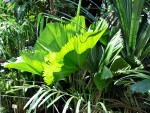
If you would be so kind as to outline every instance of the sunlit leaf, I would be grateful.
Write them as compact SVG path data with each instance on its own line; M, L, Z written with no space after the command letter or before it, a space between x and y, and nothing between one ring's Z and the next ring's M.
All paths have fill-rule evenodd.
M45 57L45 61L48 63L45 65L44 66L44 79L47 84L51 84L51 83L60 79L80 69L85 61L89 52L89 49L94 47L96 43L97 43L99 39L105 31L107 29L105 29L101 31L89 32L82 34L76 37L71 38L67 44L63 47L62 48L60 52L51 52ZM60 74L58 73L55 72L60 72Z

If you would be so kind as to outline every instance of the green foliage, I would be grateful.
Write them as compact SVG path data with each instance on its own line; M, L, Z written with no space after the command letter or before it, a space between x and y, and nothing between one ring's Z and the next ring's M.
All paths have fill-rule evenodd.
M119 79L114 83L117 85L121 85L122 84L130 86L130 89L135 92L138 92L143 93L143 94L148 92L148 90L150 90L149 80L150 76L149 78L149 73L145 74L139 72L133 71L134 72L131 72L135 74L130 74L123 77ZM141 80L142 81L137 80L139 81L136 80L137 78Z
M70 96L70 98L66 101L63 111L63 113L66 113L67 108L70 107L69 105L71 101L75 99L79 99L79 103L80 102L84 100L80 99L79 98L74 96L58 90L54 89L46 88L47 89L40 88L38 92L28 101L24 107L24 109L28 107L30 103L30 106L28 112L29 113L31 113L31 111L37 109L35 108L39 107L47 101L50 100L50 102L47 107L48 108L53 105L53 106L57 106L55 104L57 101L65 96ZM78 109L78 108L80 105L76 108ZM43 97L46 96L45 98ZM55 99L54 97L55 95Z
M150 78L146 79L145 79L132 85L131 86L131 90L134 90L132 91L143 93L148 92L149 89L150 91Z
M141 18L141 14L144 3L145 0L139 1L140 0L136 0L133 2L130 0L122 1L124 0L116 0L114 3L116 7L117 10L116 11L118 17L123 31L122 31L124 35L123 36L125 42L125 46L126 50L123 52L125 53L124 57L125 57L127 61L131 66L132 67L132 65L135 65L136 60L134 57L137 57L137 59L142 60L147 56L149 55L149 52L147 50L148 46L149 34L150 36L149 27L150 26L148 22L149 21L145 21ZM140 65L136 65L137 66L133 66L133 67L137 67ZM139 21L141 20L142 22ZM147 52L144 51L146 50ZM128 60L131 59L133 60ZM143 55L144 53L144 57ZM129 57L131 58L128 58Z
M78 29L79 31L76 31L76 18L75 18L69 23L65 25L58 23L51 23L47 25L47 26L41 34L37 41L35 45L35 49L38 50L43 50L49 52L56 52L60 51L63 46L67 43L69 39L76 35L77 32L80 34L81 33L85 33L85 21L84 17L81 16L79 19L78 23L79 25L79 29Z
M116 73L122 70L127 70L131 68L129 64L120 56L116 56L112 63L110 67L110 69L112 72L116 72Z
M57 81L58 80L64 76L65 76L80 69L81 69L86 57L87 57L88 53L88 49L93 48L96 43L99 39L99 37L101 37L105 30L101 31L103 32L95 31L97 32L85 33L82 35L77 36L79 37L74 37L71 39L69 41L61 50L60 52L56 53L52 54L54 53L47 54L49 55L44 58L47 59L48 64L49 65L45 66L45 71L43 76L45 76L45 82L46 80L50 80L50 78L52 78L51 72L53 74L55 72L56 76L54 79ZM49 84L52 82L46 82ZM60 74L58 73L56 73L56 72L60 72ZM51 68L52 70L49 69ZM46 78L48 77L49 79Z
M149 91L149 72L143 69L148 69L146 59L150 52L149 40L150 30L149 24L147 21L147 17L143 16L141 18L141 12L147 12L147 8L143 8L143 4L147 4L147 2L136 0L117 0L113 1L115 5L115 10L119 20L116 21L116 17L112 14L108 21L112 21L107 30L108 25L105 19L99 18L99 16L96 17L89 12L92 8L93 4L100 10L96 12L103 17L107 17L108 13L102 14L106 11L111 11L111 1L107 0L100 1L102 6L95 5L93 0L86 8L76 4L81 4L81 1L73 0L75 1L68 0L66 1L62 0L38 1L28 0L21 1L14 0L7 3L0 2L0 4L3 8L0 8L0 12L4 13L0 17L0 33L1 37L0 48L1 54L5 59L20 55L20 57L14 58L5 63L5 68L12 68L20 70L25 73L21 73L18 71L12 71L13 75L4 73L4 77L11 80L6 81L2 80L0 84L6 94L29 96L33 95L25 105L24 109L29 109L25 112L32 113L40 112L37 108L42 108L53 109L47 112L60 112L64 113L68 112L99 113L103 112L108 113L113 111L116 112L144 112L149 110L148 96L144 94ZM47 85L36 85L36 81L31 84L27 84L26 81L32 79L40 81L44 78ZM78 7L77 16L71 20L70 19L72 15L77 14L74 10ZM34 88L39 88L39 90L33 96ZM88 22L92 21L97 21L89 26ZM135 96L132 91L143 93L143 94L137 93ZM79 16L80 12L87 17ZM114 22L118 22L116 26L113 26ZM21 78L21 83L16 81ZM35 38L39 36L39 37L35 43ZM65 17L59 18L61 14ZM30 44L33 48L29 48ZM12 102L20 102L16 100ZM34 39L31 45L32 38ZM13 78L14 82L13 81L9 78ZM6 100L10 103L11 100ZM5 8L5 7L9 6L9 8ZM4 78L1 75L0 78ZM115 19L113 20L113 15Z
M2 1L1 4L0 13L1 11L0 20L0 27L1 25L0 32L0 36L1 43L0 41L1 51L1 55L3 60L9 59L12 57L17 57L19 54L20 50L30 47L34 45L34 41L36 37L35 33L36 21L36 13L38 13L39 12L35 12L33 13L31 10L31 6L35 5L35 1L33 4L29 2L13 0L6 2ZM36 8L34 9L33 7L33 11L37 9ZM36 10L39 11L41 10ZM33 14L35 13L35 15ZM31 1L32 3L32 0Z
M31 25L29 20L27 20L23 22L22 25L19 24L14 21L10 22L8 21L0 22L0 24L2 27L0 28L1 42L2 52L5 54L3 54L5 58L15 57L19 55L19 51L22 49L26 49L25 48L26 43L24 43L28 40L31 40L33 38L33 34L31 33L35 32L32 30L34 30L32 26Z
M148 74L150 73L146 71L141 71L142 68L144 70L144 66L145 67L147 66L143 63L147 56L148 57L150 53L149 45L150 37L150 26L149 22L148 17L145 16L141 17L141 14L144 8L144 3L148 3L144 1L146 0L140 0L142 1L137 0L133 0L135 1L133 2L130 0L125 0L127 1L121 0L115 0L114 4L116 9L116 13L119 19L123 31L122 31L124 35L123 36L125 44L125 50L122 52L123 54L124 59L120 59L122 63L121 65L123 66L124 65L126 69L132 69L135 71L127 72L125 73L127 74L136 73L136 70L138 73L138 70L144 73ZM149 81L149 79L145 79L144 81L138 82L131 86L131 90L139 92L138 91L143 93L149 90L149 87L146 86L148 86L147 81ZM114 62L114 64L112 66L116 64ZM130 78L132 78L131 75ZM133 82L131 81L130 81L131 83ZM141 85L141 87L138 86ZM119 62L119 59L118 60ZM116 63L117 65L117 62Z
M95 110L92 109L96 109L96 111L100 112L104 111L106 113L108 112L104 104L100 102L95 105L89 100L90 101L86 101L82 96L82 95L74 93L75 94L72 94L59 90L55 88L51 88L44 86L42 86L37 92L36 94L31 97L29 101L28 101L24 107L24 109L27 109L29 106L28 113L30 113L40 107L46 102L47 104L47 108L54 107L54 111L65 113L67 113L69 109L72 112L78 113L79 112L86 112L90 113ZM61 103L63 107L63 109L59 109L59 107L58 105L60 100L63 100L63 102ZM72 105L74 104L72 103L76 103L74 107ZM102 108L98 106L99 103L101 107L102 105ZM97 108L92 108L95 107ZM67 97L69 98L66 98Z
M99 63L99 67L98 74L97 72L94 78L94 81L97 87L101 90L107 86L110 80L103 80L105 79L112 78L113 76L113 75L110 69L106 67L107 65L111 63L113 59L117 56L122 49L123 47L123 41L120 35L121 35L120 32L119 30L110 41L107 45L107 46L105 50L105 51L100 59L101 59ZM119 67L114 68L117 70L118 70ZM123 66L122 68L124 68Z
M17 63L10 63L4 66L7 68L13 68L20 69L23 71L27 71L31 72L35 74L41 74L43 70L45 72L43 73L44 79L47 84L51 84L55 81L57 81L66 76L82 68L82 66L91 48L93 48L107 28L103 27L104 29L99 31L98 27L96 30L86 32L85 27L85 21L84 17L80 16L78 21L78 25L76 24L77 18L75 18L69 23L65 25L58 23L51 23L47 25L47 26L38 39L32 52L27 51L22 53L21 56L23 60L24 61ZM38 54L41 50L40 56L38 56ZM76 27L77 25L78 29L76 29L75 25ZM43 59L45 60L44 62L43 64ZM40 51L38 52L35 51Z
M33 51L35 52L28 50L30 51L24 51L21 53L21 57L18 57L16 61L15 62L11 62L7 63L4 64L6 68L13 68L21 70L21 71L25 71L40 75L42 74L43 68L42 64L44 61L44 57L46 54L46 52L42 51Z

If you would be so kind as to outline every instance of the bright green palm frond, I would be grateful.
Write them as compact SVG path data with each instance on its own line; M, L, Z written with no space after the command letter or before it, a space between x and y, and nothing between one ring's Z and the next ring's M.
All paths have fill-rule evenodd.
M53 51L59 51L64 44L68 41L67 39L67 35L65 31L64 33L64 26L62 24L56 23L50 23L50 25L49 23L43 32L42 32L35 45L35 49L44 50L48 52ZM65 37L63 38L62 39L62 34Z
M32 52L28 51L23 51L21 54L22 59L23 57L24 62L28 63L27 64L38 72L39 72L40 76L42 74L43 68L42 64L44 63L44 57L47 53L43 51L30 51Z
M13 62L9 63L5 63L4 66L6 68L14 68L19 70L24 71L30 72L35 74L39 74L39 73L27 64L24 62L23 61L21 62L15 61L17 62L15 62L11 63Z
M72 19L70 23L66 24L62 25L64 24L56 23L51 23L47 24L47 26L41 34L36 43L34 48L37 50L44 50L48 52L56 52L60 51L63 46L67 43L70 38L76 35L76 28L77 24L76 23L77 19L76 17ZM78 33L84 33L86 30L85 22L85 18L83 16L79 16L78 21Z
M98 41L99 39L103 34L106 30L106 28L101 31L89 32L82 34L81 34L70 39L66 45L64 45L60 51L61 52L51 52L45 57L45 61L48 63L44 65L44 79L47 84L51 84L52 82L57 81L63 77L64 77L80 69L82 66L89 52L88 50L91 48L93 48Z
M88 30L88 31L101 30L107 27L108 27L107 21L105 19L101 18L101 20L93 23L94 24L91 24Z
M35 45L34 50L35 51L28 51L22 52L21 56L23 60L24 61L12 63L7 64L5 67L18 69L23 71L27 71L32 73L41 75L44 70L44 79L47 84L51 84L52 82L60 80L61 78L66 76L82 68L83 64L85 61L91 48L93 48L99 40L102 35L106 31L107 27L103 27L103 30L99 30L102 28L98 27L96 31L95 29L89 32L86 32L85 19L82 15L77 18L75 17L70 23L66 24L56 23L52 23L48 24L44 31L42 32ZM78 31L76 31L76 26L78 26ZM78 19L78 24L76 23L77 21Z
M64 25L66 30L67 34L70 33L71 30L73 34L70 36L70 37L68 35L69 38L73 36L74 36L74 33L76 33L76 26L78 26L78 33L82 33L86 32L85 18L84 16L79 16L77 17L79 18L75 17L72 19L71 19L69 23ZM77 24L77 22L78 22L78 23Z
M63 46L67 43L70 38L76 35L76 31L75 26L77 26L76 23L76 19L77 19L76 17L72 19L70 23L67 24L53 23L48 24L47 26L41 34L36 43L33 51L23 51L21 54L22 61L11 62L6 64L5 65L6 68L13 68L18 69L24 71L30 72L32 73L41 75L43 70L44 60L45 55L49 53L50 51L55 52L60 51ZM79 16L78 21L79 25L78 30L79 33L83 33L86 31L85 28L85 19L83 16Z
M14 62L5 63L4 66L6 68L11 68L18 69L22 71L25 71L40 75L42 74L43 68L42 64L44 63L44 57L46 54L46 52L40 51L24 51L21 53L21 57L18 58L21 58Z

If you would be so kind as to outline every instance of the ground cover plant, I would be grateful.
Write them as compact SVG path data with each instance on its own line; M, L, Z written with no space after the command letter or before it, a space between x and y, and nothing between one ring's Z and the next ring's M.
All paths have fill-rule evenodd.
M147 6L149 2L144 0L141 1L137 0L116 0L112 1L107 0L100 3L106 5L101 13L91 16L85 12L90 11L90 7L87 9L81 6L83 0L75 1L62 1L60 2L76 4L74 9L77 10L77 15L66 14L64 18L58 18L59 13L64 14L56 10L59 10L59 6L56 8L53 0L51 2L52 7L51 14L40 13L37 18L39 22L37 25L38 30L36 34L37 38L33 47L31 48L21 48L20 57L18 51L17 57L8 61L3 64L4 68L16 69L20 71L12 70L10 72L6 69L4 73L2 73L1 78L5 78L7 76L12 77L10 73L16 74L24 81L22 83L18 83L14 77L15 85L12 88L13 82L9 83L9 80L7 83L9 87L5 87L6 83L2 81L4 92L16 95L18 90L22 93L21 95L29 97L21 107L21 111L16 112L25 112L29 113L34 112L43 112L42 110L47 110L44 112L60 113L80 113L78 112L87 113L111 113L119 112L132 113L136 112L147 113L150 111L150 102L149 98L150 92L150 86L149 57L150 52L149 45L150 32ZM37 81L28 84L28 81L33 79ZM42 82L42 85L35 82ZM5 74L7 70L9 75ZM90 23L86 21L90 19ZM79 15L84 13L84 16ZM19 35L23 35L18 33ZM109 8L111 9L104 9Z

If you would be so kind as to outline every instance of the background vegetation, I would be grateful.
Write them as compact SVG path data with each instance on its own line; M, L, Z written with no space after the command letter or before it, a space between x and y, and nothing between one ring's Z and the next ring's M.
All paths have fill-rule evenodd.
M136 112L143 113L150 113L150 27L150 0L144 0L77 0L4 0L0 2L0 65L1 63L0 72L0 111L3 113L41 113L45 112L60 113L122 113L132 113Z

